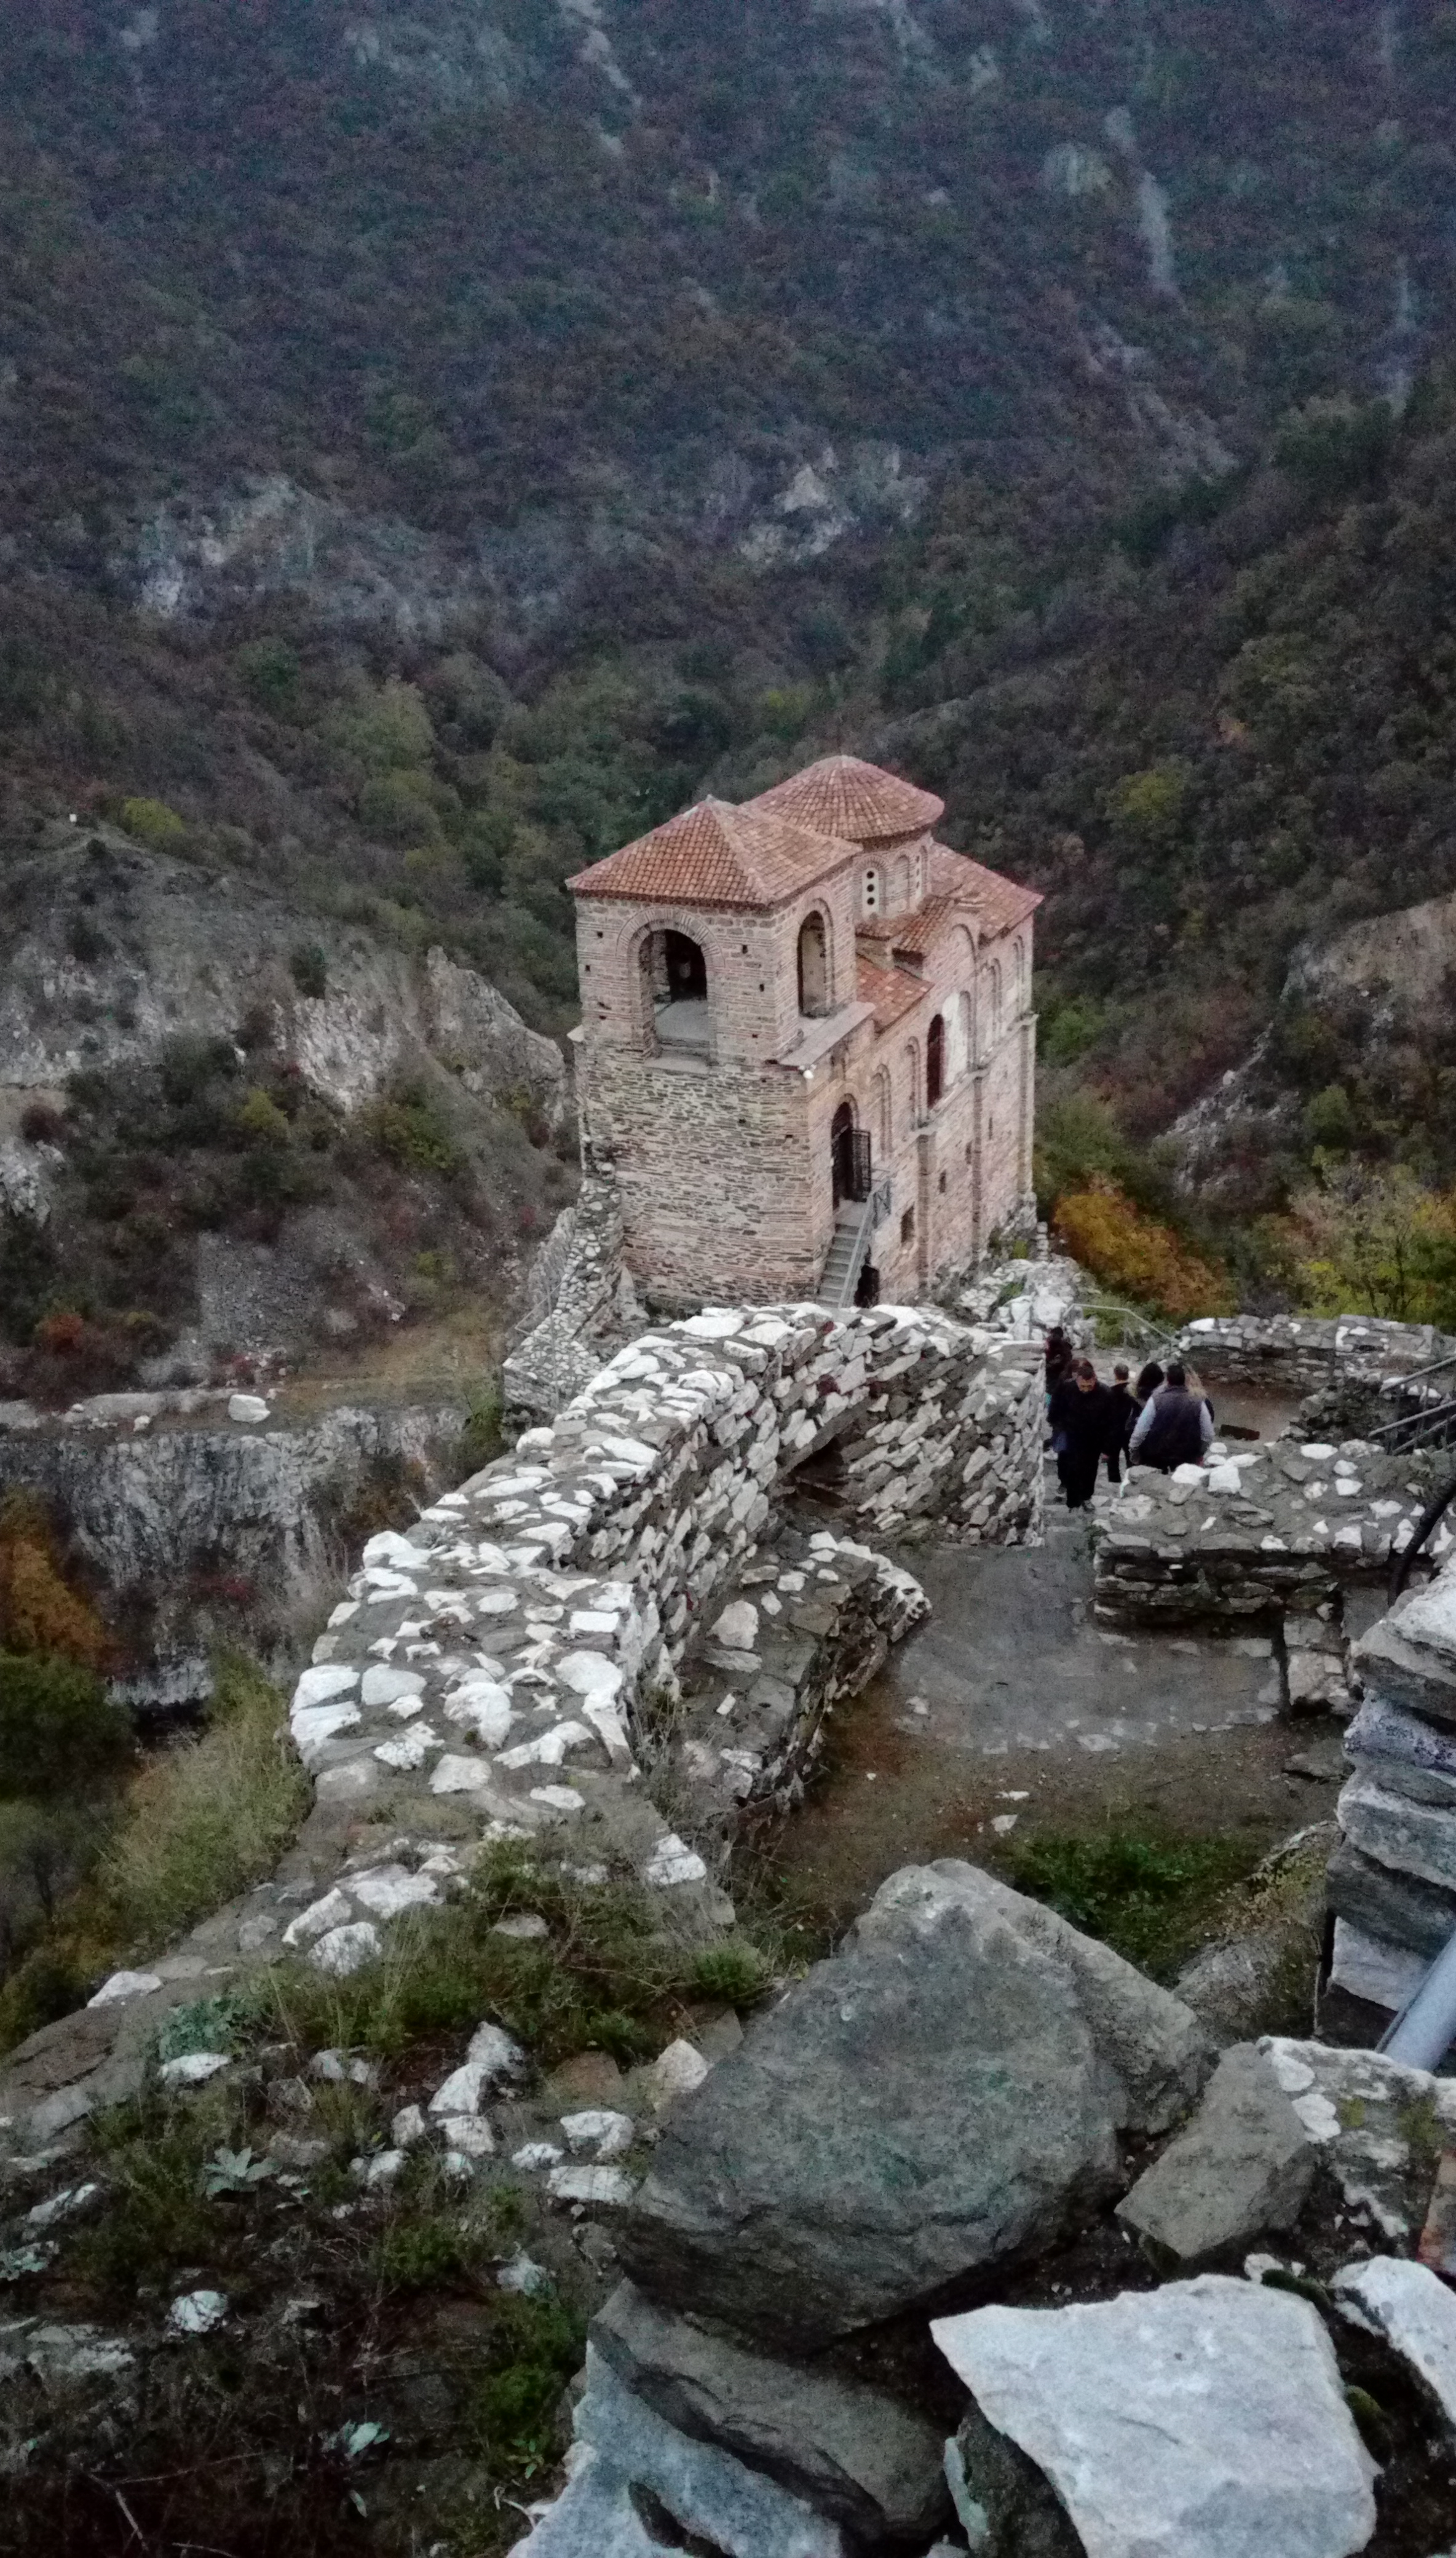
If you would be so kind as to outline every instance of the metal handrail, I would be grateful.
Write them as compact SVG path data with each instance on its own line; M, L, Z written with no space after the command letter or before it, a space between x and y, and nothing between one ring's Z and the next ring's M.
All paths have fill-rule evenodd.
M1176 1354L1179 1339L1140 1310L1109 1297L1078 1299L1077 1312L1094 1324L1103 1316L1112 1317L1123 1327L1125 1337L1145 1348L1150 1343L1160 1350Z
M1384 1448L1392 1454L1442 1442L1456 1435L1456 1395L1435 1405L1404 1415L1368 1433L1371 1444Z
M1456 1373L1456 1353L1451 1353L1440 1359L1401 1374L1388 1376L1383 1379L1380 1392L1393 1396L1436 1376Z
M890 1214L893 1197L892 1181L887 1178L873 1188L861 1208L861 1213L852 1230L853 1239L844 1277L840 1283L838 1294L831 1298L821 1296L821 1301L838 1310L850 1303L868 1252L871 1236ZM836 1226L835 1240L849 1228ZM829 1259L835 1246L831 1242Z

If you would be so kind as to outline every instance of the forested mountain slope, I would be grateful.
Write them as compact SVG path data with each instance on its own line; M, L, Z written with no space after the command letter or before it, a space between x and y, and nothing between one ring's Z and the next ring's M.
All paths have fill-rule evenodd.
M749 0L719 11L655 0L425 0L393 12L337 0L40 0L0 24L0 532L7 572L0 710L11 840L58 813L155 801L167 849L236 868L409 947L441 939L553 1028L575 1007L565 877L704 785L751 789L823 741L889 735L910 770L947 784L954 826L1061 892L1047 919L1058 991L1093 997L1059 1033L1067 1055L1093 1030L1140 1125L1153 1126L1244 1033L1265 983L1218 908L1234 883L1260 964L1336 876L1368 895L1393 838L1359 809L1333 847L1317 792L1306 819L1221 778L1260 770L1270 712L1219 687L1225 657L1277 622L1310 543L1332 542L1331 485L1384 471L1378 429L1447 343L1456 275L1456 10L1432 0ZM1166 1070L1137 1050L1142 977L1172 964L1199 998ZM1403 681L1358 561L1348 577L1363 652ZM1326 718L1317 669L1312 704L1270 675L1286 732ZM1416 895L1436 883L1428 829L1404 829ZM1318 402L1349 405L1324 479ZM1154 766L1126 826L1107 796ZM1278 438L1316 449L1270 475ZM1220 718L1247 735L1215 755Z

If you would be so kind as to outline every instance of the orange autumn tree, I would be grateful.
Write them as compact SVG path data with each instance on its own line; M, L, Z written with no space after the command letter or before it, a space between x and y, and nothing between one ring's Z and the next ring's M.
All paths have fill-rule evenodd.
M1140 1210L1115 1182L1101 1175L1092 1175L1084 1187L1063 1195L1056 1204L1051 1223L1064 1249L1112 1293L1157 1310L1174 1322L1233 1310L1233 1296L1226 1275L1184 1243L1173 1230Z
M86 1599L72 1589L63 1575L51 1523L44 1505L32 1495L17 1493L0 1505L0 1650L12 1654L36 1654L65 1660L94 1672L105 1668L110 1641L99 1617Z

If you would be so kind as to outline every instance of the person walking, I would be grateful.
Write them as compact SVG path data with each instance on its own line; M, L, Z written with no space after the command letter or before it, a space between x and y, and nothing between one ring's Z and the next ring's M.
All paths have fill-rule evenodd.
M1107 1444L1109 1392L1098 1380L1091 1359L1078 1358L1072 1372L1055 1390L1048 1413L1057 1450L1059 1476L1069 1510L1087 1505L1095 1488L1098 1465Z
M1165 1370L1157 1360L1149 1360L1140 1371L1133 1392L1133 1400L1139 1412L1158 1388L1165 1384Z
M1108 1482L1116 1484L1122 1479L1127 1446L1138 1412L1129 1383L1129 1370L1125 1361L1114 1364L1112 1387L1108 1391L1108 1423L1105 1450Z
M1055 1326L1046 1334L1045 1349L1046 1387L1049 1397L1062 1382L1070 1377L1074 1368L1075 1353L1063 1327Z
M1149 1396L1134 1426L1128 1444L1129 1460L1170 1473L1183 1464L1198 1464L1215 1437L1212 1413L1206 1399L1188 1391L1186 1370L1180 1362L1170 1363L1163 1386Z

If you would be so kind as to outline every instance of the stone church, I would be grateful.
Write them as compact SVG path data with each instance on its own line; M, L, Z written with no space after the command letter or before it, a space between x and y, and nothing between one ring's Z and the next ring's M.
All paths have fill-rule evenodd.
M1030 1224L1036 1032L1031 1004L1033 893L935 840L942 800L861 760L834 755L740 806L708 798L574 877L583 1021L573 1036L586 1156L614 1174L624 1213L626 1263L657 1297L742 1303L814 1298L832 1306L918 1299Z

